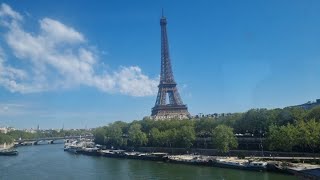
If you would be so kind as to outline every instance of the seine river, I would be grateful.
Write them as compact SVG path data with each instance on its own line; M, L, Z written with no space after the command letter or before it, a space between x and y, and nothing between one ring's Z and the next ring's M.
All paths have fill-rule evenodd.
M20 155L11 157L0 156L0 180L38 180L48 179L57 180L62 180L83 179L87 180L94 179L108 179L112 180L131 179L179 179L183 180L188 179L198 179L249 180L290 180L297 179L293 176L273 173L244 171L211 167L201 167L188 165L172 164L139 160L117 159L102 157L93 157L82 155L77 155L66 152L63 151L63 144L54 144L50 145L27 146L18 148L19 154Z

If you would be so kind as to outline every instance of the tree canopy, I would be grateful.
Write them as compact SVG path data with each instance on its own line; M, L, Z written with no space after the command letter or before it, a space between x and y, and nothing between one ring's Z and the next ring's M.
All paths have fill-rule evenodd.
M213 128L212 137L213 143L214 143L216 147L220 152L225 153L229 151L229 150L237 147L238 145L238 144L233 132L233 129L225 125L218 125L214 130Z
M320 152L320 107L315 107L314 109L306 110L299 108L269 109L252 109L243 113L222 114L213 116L203 116L187 120L179 120L175 119L160 121L145 118L142 120L136 120L129 123L120 121L117 121L103 127L96 128L94 132L96 143L103 144L111 147L124 147L129 146L138 147L142 146L165 147L175 147L184 148L197 147L201 142L205 148L220 148L221 152L225 152L236 147L238 138L247 134L254 138L265 138L267 139L265 148L269 150L291 151L312 152ZM212 137L215 141L206 141ZM241 136L235 137L235 133Z
M13 143L14 139L9 135L1 133L0 134L0 144L8 143L7 144Z
M147 144L148 140L147 135L143 132L141 130L141 125L136 123L134 123L129 127L128 134L129 141L133 147L139 147Z

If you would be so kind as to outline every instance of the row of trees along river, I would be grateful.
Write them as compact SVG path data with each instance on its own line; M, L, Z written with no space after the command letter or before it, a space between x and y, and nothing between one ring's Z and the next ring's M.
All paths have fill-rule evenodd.
M214 117L204 117L188 120L155 121L150 119L136 120L129 123L120 121L115 122L102 127L96 128L93 133L95 137L95 142L110 147L117 148L140 147L166 147L189 148L198 148L199 144L196 142L209 140L209 145L205 148L216 148L222 152L227 152L231 149L238 149L238 139L243 135L250 135L250 138L256 138L263 139L264 146L264 150L288 151L303 152L320 152L320 107L316 107L310 110L306 110L299 108L294 108L274 109L270 110L264 109L252 109L244 113L236 113ZM235 134L242 134L236 138Z

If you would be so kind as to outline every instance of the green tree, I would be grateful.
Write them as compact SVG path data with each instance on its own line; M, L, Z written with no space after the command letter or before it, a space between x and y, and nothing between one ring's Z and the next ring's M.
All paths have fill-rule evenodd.
M214 129L218 124L217 119L213 118L201 118L200 120L196 120L195 123L195 129L197 136L204 137L208 137L212 135L212 129Z
M105 128L101 127L97 128L96 128L93 133L94 137L94 142L98 144L103 144L107 143L105 141L106 136L106 132Z
M135 147L139 147L144 145L147 144L148 140L147 135L143 132L141 130L141 125L136 123L132 124L129 128L128 133L129 140L131 144Z
M219 125L213 130L212 135L213 144L215 145L215 146L220 152L225 153L229 151L230 149L235 148L239 145L238 144L237 140L234 135L233 130L233 129L225 125Z
M193 127L191 126L182 126L177 132L177 138L176 136L177 144L179 147L190 148L193 144L196 138L195 133L195 131Z
M160 132L159 129L155 128L152 128L150 131L149 140L150 144L154 146L158 146L159 147L164 145L163 138L163 133Z
M177 131L174 127L173 129L170 129L162 132L162 138L163 138L162 140L165 144L165 146L170 147L176 147L177 137Z
M107 145L117 148L121 147L126 145L126 141L123 137L123 132L121 126L118 124L111 124L106 127L106 135L105 140Z
M111 125L120 127L123 133L126 134L128 133L129 124L125 122L121 121L116 121Z
M298 132L298 142L306 147L309 147L314 153L315 148L320 145L320 123L316 122L315 119L312 119L307 122L302 121L297 124Z
M301 108L295 108L297 107L291 108L291 107L289 108L285 108L280 111L277 118L277 121L274 123L280 126L285 125L289 124L287 123L293 124L299 121L301 121L305 118L306 112L306 111Z
M243 114L242 118L236 122L235 123L235 127L237 132L242 133L251 132L249 133L257 134L261 131L259 130L266 131L268 127L269 118L268 113L269 111L266 109L252 109Z
M308 112L307 117L308 120L314 119L318 122L320 122L320 106L316 106L318 107L315 107Z
M287 124L286 126L277 126L273 125L269 127L269 131L267 139L269 143L269 147L272 151L273 150L292 151L292 149L296 144L297 146L298 132L298 131L296 127L291 124Z
M17 139L21 138L22 139L32 139L36 138L36 133L32 133L19 130L13 130L15 131L11 131L6 134L8 135L17 140Z
M6 134L0 133L0 144L8 143L7 144L13 143L14 139L10 136Z
M234 128L237 122L241 119L242 119L243 113L233 113L233 114L219 118L218 121L219 124L223 124L227 126L232 127Z

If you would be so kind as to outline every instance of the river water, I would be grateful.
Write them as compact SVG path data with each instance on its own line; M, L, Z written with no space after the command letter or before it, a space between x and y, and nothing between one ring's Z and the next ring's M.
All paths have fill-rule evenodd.
M4 156L0 156L0 180L38 180L48 179L53 180L62 180L83 179L87 180L96 179L108 179L112 180L133 179L179 179L183 180L188 179L206 179L229 180L289 180L298 179L293 176L266 172L254 172L220 168L210 167L205 167L157 162L137 160L119 159L100 157L95 157L73 154L63 151L63 144L55 144L51 145L43 145L19 147L18 150L20 155L11 157Z

